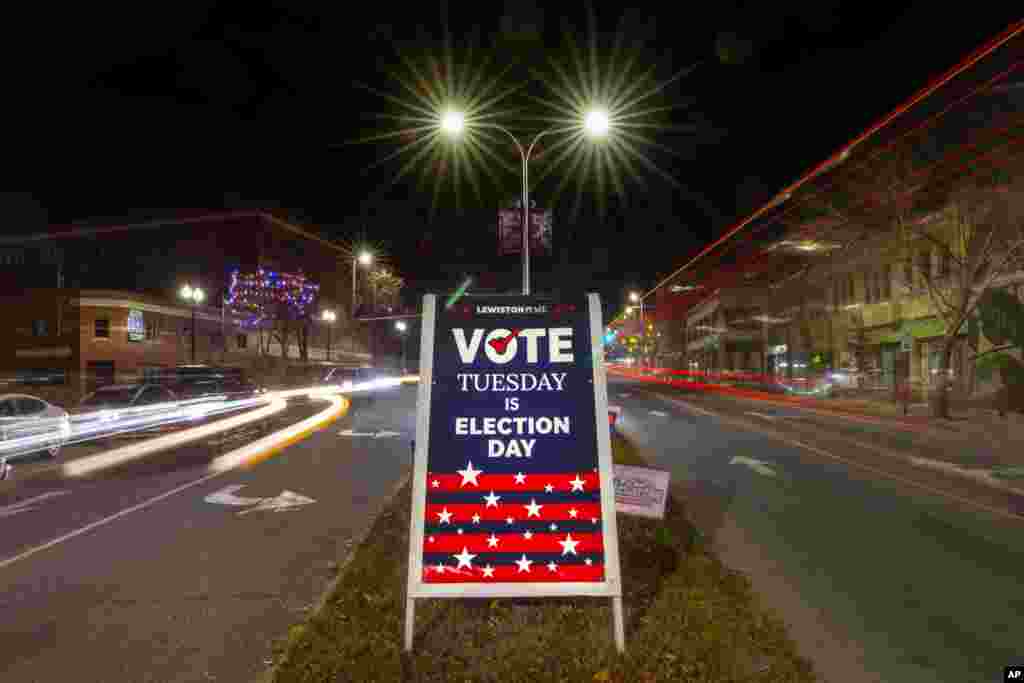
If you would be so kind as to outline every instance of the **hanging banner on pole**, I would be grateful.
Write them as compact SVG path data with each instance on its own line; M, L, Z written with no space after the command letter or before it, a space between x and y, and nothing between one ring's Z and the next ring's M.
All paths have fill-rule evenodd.
M518 254L522 252L522 209L501 209L498 213L498 252L501 256L513 254Z
M435 295L424 297L422 343L408 579L409 614L413 599L435 597L489 597L590 595L613 597L616 643L621 647L621 591L615 513L615 503L602 338L603 327L599 297L595 295L559 303L528 297L464 297L450 307L438 307ZM411 616L406 616L406 645L411 648Z
M500 209L498 213L498 252L500 256L522 253L522 235L523 217L521 208ZM553 222L553 211L544 209L530 208L530 245L531 253L551 252L552 248Z

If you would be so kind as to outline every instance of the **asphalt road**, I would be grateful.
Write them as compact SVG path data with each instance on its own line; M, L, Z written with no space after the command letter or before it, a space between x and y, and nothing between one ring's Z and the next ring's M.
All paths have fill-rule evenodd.
M338 565L407 472L415 417L415 385L369 406L356 401L348 415L261 464L207 478L210 459L260 434L242 435L233 442L191 446L80 480L60 480L56 473L45 473L0 490L0 681L255 681L266 668L273 642L314 605L337 572ZM280 510L285 490L315 501ZM287 410L291 423L314 411L323 403ZM207 502L205 498L220 491L222 500L251 499L238 506ZM18 560L27 552L57 538L57 544ZM254 504L267 498L277 499L278 507ZM343 429L372 436L343 436Z
M749 429L739 429L706 412L725 407L693 395L692 408L656 397L635 382L611 379L609 402L622 406L621 430L634 439L655 465L671 470L674 481L685 482L691 507L703 531L715 537L726 564L748 573L767 606L777 609L789 623L802 651L816 662L827 681L980 682L999 680L1003 667L1024 656L1024 521L987 513L847 465ZM841 455L852 447L831 437L848 426L821 422L801 432L801 441ZM732 414L755 411L770 417L748 416L748 422L768 424L808 419L797 410L732 406Z

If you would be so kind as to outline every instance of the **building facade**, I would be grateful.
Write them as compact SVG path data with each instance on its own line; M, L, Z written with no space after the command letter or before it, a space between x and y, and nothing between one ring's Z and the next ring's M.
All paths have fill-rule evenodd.
M10 326L8 334L0 335L0 372L7 384L44 383L66 388L68 395L79 396L104 384L143 381L152 373L187 363L220 364L253 368L269 355L278 359L283 354L279 344L261 348L257 332L245 328L221 307L199 306L194 309L175 300L168 301L136 292L105 290L49 289L39 288L14 296L0 296L0 305ZM322 322L312 322L308 355L310 361L327 361L328 330ZM370 360L367 354L342 347L335 338L329 359L334 362L362 363ZM295 341L290 342L286 357L297 360L300 352Z

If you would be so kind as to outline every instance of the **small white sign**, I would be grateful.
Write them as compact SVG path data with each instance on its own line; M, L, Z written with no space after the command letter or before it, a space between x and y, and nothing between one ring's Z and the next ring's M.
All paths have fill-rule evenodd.
M670 474L666 471L647 468L614 464L614 483L616 508L617 512L658 519L664 518L669 485Z

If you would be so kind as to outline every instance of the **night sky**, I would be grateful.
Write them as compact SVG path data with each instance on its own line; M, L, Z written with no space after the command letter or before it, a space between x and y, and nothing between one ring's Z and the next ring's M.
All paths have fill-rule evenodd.
M542 205L555 207L555 250L586 261L592 248L608 248L613 273L595 286L610 296L623 286L651 285L705 242L814 165L1016 18L1012 10L944 9L932 2L906 4L863 2L713 3L698 10L669 9L667 3L595 3L592 31L585 2L465 2L405 4L271 2L95 5L62 8L59 21L44 16L46 37L8 91L21 93L33 129L32 148L49 172L49 182L33 198L7 196L8 235L35 222L61 223L98 217L128 217L159 207L276 207L340 240L364 236L387 251L396 269L426 287L448 283L439 265L460 260L514 273L517 259L495 259L494 208L518 193L519 177L490 162L497 178L473 170L483 181L478 194L439 160L424 160L407 179L393 182L407 156L373 167L411 137L352 144L368 135L390 133L405 125L390 117L408 112L385 95L412 101L398 79L410 80L410 64L428 74L430 61L452 55L455 71L520 88L491 107L508 127L525 132L537 129L537 116L549 115L557 65L575 75L571 45L586 53L595 35L601 61L608 64L616 35L623 42L610 74L621 74L631 54L637 56L631 73L663 84L688 66L698 65L637 107L659 109L635 120L648 123L643 153L661 171L622 172L623 194L583 172L558 195L554 190L569 169L555 166L534 193ZM517 167L512 145L496 140L492 152Z

